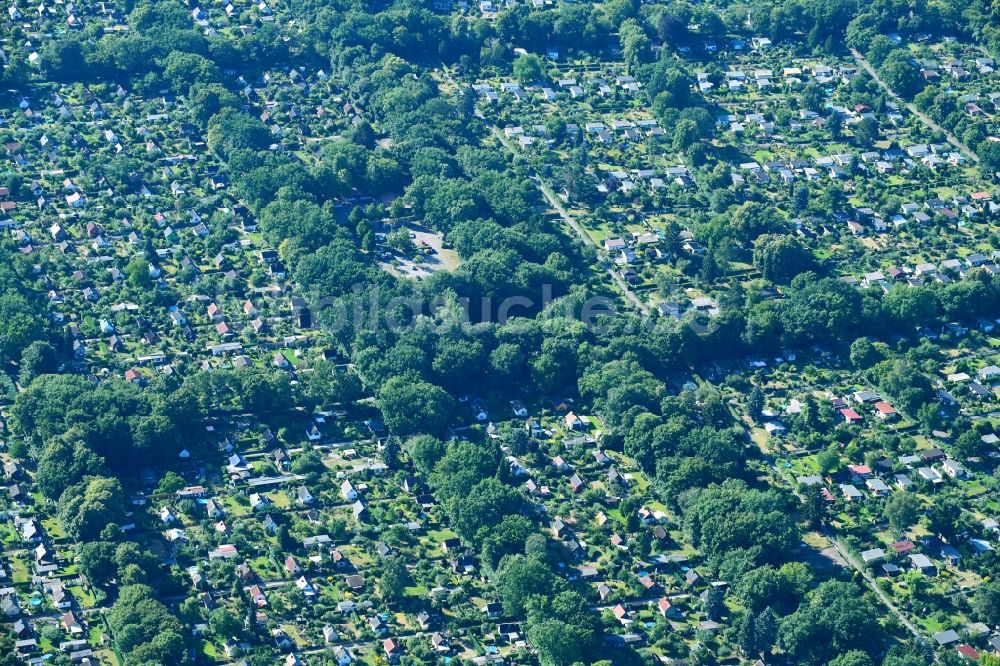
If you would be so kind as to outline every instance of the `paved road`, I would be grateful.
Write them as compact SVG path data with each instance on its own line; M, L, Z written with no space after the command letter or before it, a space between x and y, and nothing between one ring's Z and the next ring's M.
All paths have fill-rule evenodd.
M920 111L911 103L905 101L886 84L867 60L855 49L850 50L857 64L861 67L894 99L919 119L928 127L934 131L943 133L951 144L957 148L969 158L978 163L980 158L967 146L925 114Z

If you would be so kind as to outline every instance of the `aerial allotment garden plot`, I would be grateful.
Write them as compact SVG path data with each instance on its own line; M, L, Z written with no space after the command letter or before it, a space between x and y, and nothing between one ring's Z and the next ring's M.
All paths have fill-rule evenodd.
M987 5L859 3L403 2L143 2L9 3L0 32L0 285L0 664L529 665L926 666L1000 662L1000 409L1000 211L996 16Z
M614 266L624 280L675 316L706 293L694 288L732 274L753 277L752 243L708 245L718 233L708 213L723 211L749 192L774 206L776 213L761 221L752 209L732 221L750 227L743 235L775 231L795 234L849 279L895 264L909 276L920 265L989 254L990 221L997 210L990 188L971 156L935 131L866 77L850 54L802 57L796 47L777 47L758 40L707 41L700 54L685 53L673 65L686 73L693 88L685 93L692 105L664 130L657 104L664 93L642 88L621 61L547 61L528 55L520 56L513 75L479 78L471 83L480 113L494 126L498 140L530 165L540 182L563 200L607 265ZM687 284L687 278L701 278L702 285Z

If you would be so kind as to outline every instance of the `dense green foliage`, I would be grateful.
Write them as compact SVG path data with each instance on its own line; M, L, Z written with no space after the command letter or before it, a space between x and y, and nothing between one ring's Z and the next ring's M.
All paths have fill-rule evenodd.
M882 35L936 30L1000 49L996 8L977 1L966 5L753 0L737 6L616 1L597 6L567 3L540 12L520 4L491 21L435 13L418 3L296 2L293 29L266 22L247 34L207 35L192 24L188 10L173 2L126 2L128 31L64 31L39 47L38 76L49 82L120 83L150 96L170 90L231 180L233 189L310 304L341 364L320 360L299 375L260 366L157 377L146 385L57 373L74 352L52 332L41 295L25 288L33 267L11 247L0 271L0 361L20 460L33 459L37 489L57 507L59 526L75 542L79 568L91 583L113 595L107 622L127 665L184 663L191 642L186 624L204 614L185 601L176 615L158 599L179 584L152 555L125 538L126 494L141 469L174 463L182 449L212 453L204 427L217 415L286 419L336 405L379 412L388 433L381 454L392 473L419 472L453 531L478 554L478 567L508 618L520 620L542 666L568 666L604 656L601 618L592 611L592 590L565 575L570 556L538 533L544 522L512 478L511 457L541 458L543 445L503 423L496 439L453 429L468 419L468 394L558 396L576 394L601 420L600 446L633 459L656 497L680 519L686 539L729 587L711 586L702 605L710 621L730 620L736 643L748 658L779 647L789 664L869 666L882 658L885 632L861 587L834 579L817 584L808 567L796 561L804 525L815 526L822 509L761 483L761 457L731 405L703 376L707 364L798 353L840 353L869 382L927 431L941 421L934 387L922 372L919 352L905 356L868 339L910 338L949 323L970 324L1000 315L1000 278L978 268L959 281L892 290L852 287L793 234L791 217L757 192L731 193L729 169L710 146L718 110L702 97L670 46L723 37L748 25L777 42L803 39L817 53L860 49L890 87L971 145L987 175L1000 169L1000 149L944 88L926 84L909 54ZM571 241L549 217L526 163L489 148L490 128L476 114L472 91L442 92L440 65L468 75L509 70L524 85L551 78L554 68L541 53L549 48L612 53L643 86L652 114L669 133L666 145L698 171L709 195L690 214L690 228L706 244L705 256L685 258L682 273L704 285L716 285L738 261L782 294L768 299L732 279L709 326L692 313L679 319L622 312L594 327L579 322L587 298L599 290L592 252ZM358 114L348 130L305 151L279 149L252 96L233 84L230 69L249 75L302 63L332 71ZM462 264L417 282L401 279L379 267L374 238L385 211L374 199L394 194L390 218L419 220L454 248ZM392 555L379 562L378 601L405 605L421 567ZM563 120L549 129L570 156L558 175L570 200L593 201L583 151L573 149ZM851 208L843 189L801 184L791 193L798 211L828 218ZM154 283L146 251L125 267L127 288L165 304L177 295ZM236 602L208 613L209 629L227 639L244 632L245 591L235 583ZM816 442L834 429L811 395L789 422L793 433ZM880 515L900 534L918 522L924 506L902 491L880 506ZM147 165L124 155L101 167L110 186L135 194ZM959 505L944 499L925 514L932 531L954 539L965 532ZM330 476L320 451L304 449L289 468L311 484ZM835 431L817 457L820 473L835 473L851 437ZM982 586L967 603L985 622L999 623L996 583ZM955 450L983 456L982 432L965 424L956 427ZM852 145L870 149L879 137L878 125L864 119L849 131ZM615 507L629 533L640 534L637 504L627 494ZM824 112L824 90L812 83L801 90L801 108ZM756 387L747 397L750 420L761 420L766 396ZM401 253L414 248L405 230L386 237L386 246ZM279 548L295 547L298 538L284 522L274 529ZM668 225L663 251L678 260L678 229ZM186 481L168 472L156 492L174 494ZM643 529L632 552L650 556L652 537ZM186 499L176 508L193 520L203 518L200 506ZM919 657L891 653L881 663L910 666ZM350 538L341 521L310 528ZM836 113L825 119L832 136L845 132ZM519 299L512 319L499 305L505 299ZM586 489L586 503L605 502L604 494ZM27 76L11 65L4 78ZM677 391L694 373L700 383ZM393 523L413 518L399 510Z

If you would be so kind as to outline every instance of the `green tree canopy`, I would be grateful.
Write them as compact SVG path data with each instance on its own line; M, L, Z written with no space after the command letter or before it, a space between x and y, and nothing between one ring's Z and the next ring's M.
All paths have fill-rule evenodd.
M441 434L445 429L454 406L454 400L441 388L428 382L403 376L390 378L383 386L377 401L386 425L392 433L404 437L420 433Z
M786 283L800 273L813 269L814 263L811 252L803 244L799 239L793 236L777 234L765 234L758 237L754 244L753 259L754 266L758 268L766 279L778 283Z
M919 92L924 84L916 67L907 51L898 48L890 53L878 69L878 73L888 86L895 92L910 99Z
M798 664L822 664L842 653L860 646L877 652L881 637L881 631L877 623L871 622L876 612L853 584L836 581L826 581L808 595L807 600L794 612L781 620L779 628L779 644Z
M536 54L528 53L524 53L515 60L513 66L513 74L516 79L524 85L528 85L545 79L546 66L544 60Z
M118 646L125 655L127 663L181 663L183 659L184 643L182 637L184 633L180 623L161 602L154 598L152 589L145 585L128 585L120 589L118 598L108 613L107 618Z
M762 547L768 558L779 559L799 543L799 533L796 524L787 512L786 499L773 491L761 491L748 488L742 481L728 480L720 485L710 487L681 499L685 527L694 544L709 555L720 554L736 548Z
M90 478L66 489L59 498L58 518L64 530L75 540L87 540L96 538L109 523L121 524L124 517L124 495L120 482L115 478L97 477Z
M915 524L919 518L922 508L921 502L914 494L907 492L896 492L887 500L883 509L883 514L893 529L899 534Z

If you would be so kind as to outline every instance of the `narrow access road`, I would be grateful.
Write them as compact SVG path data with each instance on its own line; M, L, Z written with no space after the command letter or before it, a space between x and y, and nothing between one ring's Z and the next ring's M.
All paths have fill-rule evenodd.
M550 207L556 211L560 217L581 239L584 243L600 249L590 236L566 210L559 199L537 172L532 172L532 178L543 195ZM649 314L650 310L649 306L631 290L623 278L610 267L604 267L607 273L619 288L626 298L630 302L644 314ZM504 134L493 125L489 123L491 132L510 153L516 155L517 151ZM441 72L447 83L458 91L462 89L451 75L447 67L442 65ZM475 115L479 118L485 120L480 110L476 108Z
M967 157L978 163L980 158L967 146L956 137L910 103L905 101L890 88L881 78L869 62L856 49L851 49L851 53L857 64L861 67L895 100L902 105L929 128L934 131L943 133L946 137L948 142L960 150Z
M538 173L532 172L532 178L550 207L556 211L560 217L581 239L584 243L600 249L598 245L579 223L570 215L556 195ZM630 302L644 314L649 314L649 308L629 287L623 278L612 267L605 267L605 270L615 283L626 298ZM516 155L517 151L500 130L491 125L490 129L494 135L509 152Z
M537 172L532 171L532 178L551 208L557 212L562 219L580 238L584 243L600 249L583 227L566 210L559 198ZM625 281L612 267L604 269L625 296L627 300L644 314L649 314L649 306L631 290ZM504 134L490 123L486 123L490 125L490 131L512 155L517 155L517 151ZM447 66L441 65L441 72L448 84L460 92L461 88L451 75ZM481 111L476 109L476 117L485 120Z
M829 541L844 560L853 568L859 572L867 583L874 591L883 603L917 639L923 636L914 624L910 622L899 608L893 604L891 600L877 585L875 581L843 546L835 536L830 536Z
M826 526L819 532L827 538L835 552L843 562L860 573L868 585L876 594L884 606L897 617L902 624L909 630L914 637L921 639L922 635L915 625L906 618L904 614L878 586L875 580L856 560L847 549L842 546L832 527ZM802 502L806 500L793 484L790 491ZM787 481L786 476L776 466L772 465L780 480Z

